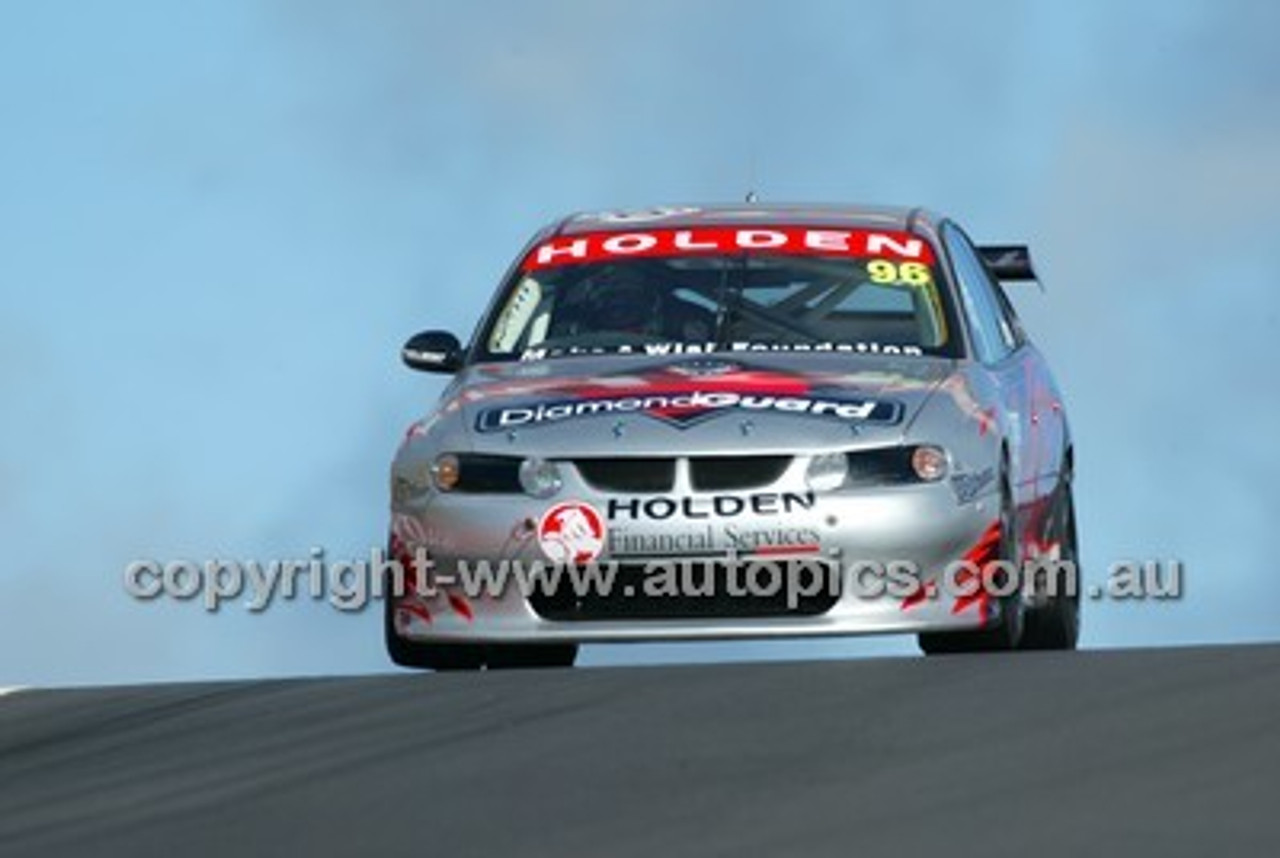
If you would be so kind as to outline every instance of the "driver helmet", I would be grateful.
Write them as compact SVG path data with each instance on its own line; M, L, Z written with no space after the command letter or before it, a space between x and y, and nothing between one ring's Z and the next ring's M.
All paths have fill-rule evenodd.
M612 265L594 278L591 292L589 318L594 329L600 331L617 331L649 333L657 330L659 321L660 297L635 265Z

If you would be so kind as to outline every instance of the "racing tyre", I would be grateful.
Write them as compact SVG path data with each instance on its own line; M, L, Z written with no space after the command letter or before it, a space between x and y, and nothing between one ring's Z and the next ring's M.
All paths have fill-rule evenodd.
M1077 646L1080 620L1078 546L1072 487L1068 471L1059 486L1054 501L1050 538L1059 544L1058 560L1063 564L1051 572L1055 575L1055 594L1043 605L1028 610L1021 648L1036 650L1074 650Z
M1023 636L1025 614L1021 593L1016 591L1000 601L1000 616L995 626L973 631L924 633L918 634L918 646L927 655L1007 651L1017 649ZM1021 553L1011 491L1006 477L1001 480L1001 502L999 559L1019 564Z

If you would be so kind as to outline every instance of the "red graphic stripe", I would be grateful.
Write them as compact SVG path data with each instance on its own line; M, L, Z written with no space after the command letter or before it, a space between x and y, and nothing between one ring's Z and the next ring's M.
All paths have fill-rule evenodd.
M991 577L995 570L993 564L1000 559L999 554L1001 535L1000 524L998 520L989 526L975 545L963 556L962 560L973 565L964 568L956 574L956 588L973 586L974 592L958 596L952 608L952 614L958 614L972 606L976 605L984 623L989 614L989 605L990 597L988 589L991 583ZM973 566L979 570L976 582L972 570Z
M403 602L397 605L397 610L402 611L417 617L429 624L433 622L432 615L426 607L417 603L411 602Z
M803 554L816 553L821 550L821 546L817 544L798 544L796 545L787 545L765 546L756 548L752 555L758 557L775 556L791 554Z
M998 520L988 526L977 541L960 559L981 571L976 577L967 565L957 572L954 583L957 589L971 587L976 591L958 596L951 610L956 615L974 605L978 606L981 616L986 617L989 599L987 587L993 570L992 564L999 559L1001 536L1000 524ZM902 600L901 610L908 610L936 596L938 585L937 580L931 580L926 583L917 583L916 589Z
M448 601L454 612L465 619L469 622L474 621L474 613L468 601L461 595L450 593L448 596Z

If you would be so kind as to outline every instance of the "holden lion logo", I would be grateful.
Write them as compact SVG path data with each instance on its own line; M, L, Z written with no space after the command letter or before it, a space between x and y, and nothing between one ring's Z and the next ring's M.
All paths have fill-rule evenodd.
M592 562L600 556L605 542L605 527L603 519L597 510L588 504L577 502L565 502L552 507L542 516L538 526L538 539L543 552L552 562L580 564Z

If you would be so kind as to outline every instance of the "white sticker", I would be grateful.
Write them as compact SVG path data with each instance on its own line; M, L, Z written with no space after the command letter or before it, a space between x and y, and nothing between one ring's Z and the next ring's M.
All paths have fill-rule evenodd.
M540 303L542 295L542 287L533 277L525 277L516 287L506 305L497 319L490 337L489 348L492 352L505 353L513 350L530 319L536 311Z

